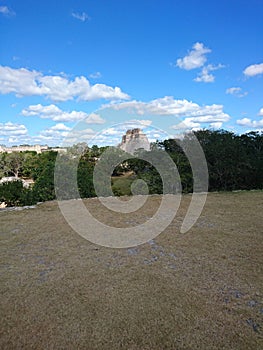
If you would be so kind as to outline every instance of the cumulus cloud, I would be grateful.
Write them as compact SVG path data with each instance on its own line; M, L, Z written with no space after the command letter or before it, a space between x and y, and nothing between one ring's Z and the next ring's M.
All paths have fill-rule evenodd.
M0 135L3 136L8 136L10 137L15 136L26 135L28 131L24 124L20 124L9 122L5 123L0 123Z
M71 132L71 128L68 127L62 123L58 123L52 126L41 131L36 135L29 135L26 126L22 124L17 124L10 122L5 123L0 123L0 137L1 143L7 145L32 144L47 144L50 146L55 146L61 144L64 138ZM75 135L75 139L78 140L79 134L78 131ZM93 135L95 133L92 131Z
M239 87L230 87L232 88L228 88L226 91L226 94L236 94L240 92L241 90L241 88Z
M30 138L28 134L28 131L25 125L16 123L8 122L4 123L0 123L0 137L1 143L7 145L14 144L18 145L20 144L29 143L26 141Z
M247 67L245 69L243 72L244 75L248 77L250 77L258 75L263 74L263 63L259 63L261 64L254 64Z
M182 122L172 126L171 128L175 130L180 130L184 129L191 130L197 130L201 128L201 124L197 122L193 121L193 118L185 118Z
M15 12L11 9L6 6L0 6L0 14L1 14L5 16L14 16L15 14Z
M72 112L63 111L54 104L44 106L40 104L36 105L31 105L27 108L22 110L21 114L24 116L37 116L43 119L50 119L54 121L61 122L76 122L85 119L86 123L91 124L102 124L106 121L101 118L99 114L92 113L88 114L82 111L70 111Z
M261 108L258 114L259 116L263 116L263 108Z
M235 96L238 97L243 97L247 95L249 93L245 92L242 92L242 89L239 87L232 87L230 88L229 88L226 90L226 94L230 94Z
M114 136L119 134L120 132L120 131L119 127L112 127L108 128L101 133L102 135L107 136Z
M46 129L42 131L41 132L38 137L42 138L43 139L55 141L56 140L60 140L68 135L68 131L64 131L55 129L52 127L47 129Z
M109 108L118 111L124 110L126 114L131 115L137 114L139 116L150 116L152 117L157 116L162 117L169 116L173 123L172 128L176 130L184 129L184 131L197 130L203 127L209 126L215 128L221 127L223 123L228 121L231 116L224 112L223 105L211 104L213 105L199 105L191 101L185 100L177 100L170 96L167 96L162 98L157 99L147 102L135 101L135 100L127 102L115 103L109 104L103 108ZM137 127L141 127L138 124Z
M71 128L62 123L59 123L55 125L50 128L52 130L67 131L71 130Z
M71 100L75 98L86 101L101 99L112 100L122 100L129 99L129 96L125 93L123 93L119 87L113 87L103 84L99 84L91 85L88 79L83 76L77 77L73 80L70 80L63 76L57 75L43 75L41 72L33 71L23 68L15 69L8 67L0 66L0 93L3 94L15 93L17 97L32 96L44 96L54 101L64 101Z
M133 119L131 120L127 123L132 124L136 125L134 126L135 128L141 126L149 126L153 123L152 122L151 120L140 119L142 120L137 119Z
M208 126L211 128L216 129L220 129L221 128L223 123L221 122L215 122L213 123L212 123Z
M168 137L168 135L160 130L159 132L154 129L149 129L151 130L146 130L145 133L150 143L151 142L155 142L157 140L163 139L167 139Z
M89 146L97 143L93 141L93 138L96 134L94 130L90 128L84 128L86 129L78 130L74 130L74 129L68 133L66 137L63 141L63 145L65 145L65 146L74 144L82 142L86 142Z
M203 82L207 83L214 82L215 80L215 76L209 72L214 71L224 67L224 66L220 64L216 66L210 64L202 68L202 70L194 80L194 81L199 82Z
M106 122L105 119L102 118L99 114L95 113L92 113L90 114L86 117L85 122L88 124L104 124Z
M202 73L199 73L198 77L195 78L194 81L199 82L203 82L207 83L214 82L215 78L214 75L210 74L209 73L209 69L208 71L207 67L204 67L201 72Z
M84 21L89 20L91 19L88 15L87 13L83 12L82 13L72 12L71 16L72 14L72 18L73 17L76 19L81 20L79 21L86 22Z
M249 118L245 118L237 120L237 124L243 126L255 128L262 128L263 126L263 119L259 120L260 121L255 121L254 119L254 121Z
M196 42L193 46L191 51L185 57L177 59L176 64L176 66L182 69L189 70L202 67L205 63L207 61L206 54L210 53L211 51L210 49L205 47L203 43Z
M203 43L196 42L193 46L191 51L185 57L177 59L176 66L182 69L190 70L203 67L201 71L198 76L193 80L197 82L202 82L209 83L214 82L215 76L209 72L217 70L224 67L222 64L215 65L211 64L204 66L207 60L206 54L210 53L211 49L205 47Z
M73 129L73 130L65 126L65 131L62 124L58 124L51 127L45 129L39 132L39 134L33 136L29 136L22 139L20 137L20 143L39 144L47 144L50 146L71 146L74 144L81 142L86 142L90 145L90 141L95 134L94 130L89 128L82 130L77 131ZM17 140L14 139L12 142L18 144Z
M132 101L117 103L113 103L103 107L106 108L111 108L115 110L121 110L126 109L130 113L135 113L139 115L149 115L147 114L156 115L169 115L177 117L188 117L195 118L197 122L222 122L230 120L230 116L223 111L223 105L218 105L216 104L201 106L191 101L185 100L177 100L170 96L165 96L165 97L156 99L149 102L143 102L134 100Z

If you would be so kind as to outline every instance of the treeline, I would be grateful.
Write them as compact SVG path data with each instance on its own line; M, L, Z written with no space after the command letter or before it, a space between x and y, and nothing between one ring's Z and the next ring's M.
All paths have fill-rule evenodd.
M152 151L137 150L137 156L125 161L120 161L119 165L112 169L113 175L121 175L128 171L133 173L133 178L142 179L147 183L150 194L163 194L163 185L162 180L155 166L151 165L151 159L163 159L164 152L168 153L171 158L176 165L180 176L180 183L184 193L193 192L193 175L190 163L183 149L191 143L191 139L196 138L202 147L206 159L209 175L209 191L225 191L240 190L263 189L263 133L255 132L239 135L223 130L201 130L185 135L183 140L172 139L161 141L157 141L151 145ZM19 181L7 182L0 185L0 203L4 202L9 206L31 205L36 203L55 199L54 173L58 152L49 151L39 154L32 152L14 152L9 154L5 153L0 154L0 178L8 176L16 177ZM100 157L108 147L89 147L82 143L69 148L67 153L60 156L64 164L61 171L62 184L63 190L61 198L74 198L76 193L70 189L75 177L72 174L77 158L78 162L77 171L77 188L80 198L96 197L93 181L93 173L95 165ZM167 176L166 181L170 182L165 191L175 191L172 187L179 179L170 179ZM19 179L32 179L35 183L27 189ZM115 157L123 158L123 151L117 149ZM113 192L117 195L122 195L122 191L115 188ZM101 189L109 185L102 182ZM140 159L141 155L150 161ZM110 193L107 188L104 193Z
M39 154L35 152L22 152L4 153L0 154L0 178L5 177L16 177L17 181L4 182L0 186L0 203L4 202L9 206L19 206L30 205L45 201L56 199L54 180L55 167L58 153L53 151L49 151ZM74 159L83 153L83 155L80 159L77 171L78 188L81 198L86 198L95 196L95 192L92 181L93 177L93 171L97 157L105 149L94 146L88 150L86 144L78 144L68 149L68 151L64 156L64 163L67 169L71 169L71 165L74 163ZM25 179L32 179L34 184L26 188L22 181ZM65 173L65 178L69 175Z
M213 131L215 130L199 130L185 136L183 140L177 140L171 139L155 143L154 147L160 150L165 150L170 156L176 164L180 174L182 187L183 192L188 193L193 191L193 175L189 160L186 156L183 150L183 146L186 147L191 144L191 138L196 137L202 148L206 159L209 176L209 191L225 191L242 190L263 189L263 133L257 132L251 132L241 135L237 135L231 132L223 130ZM132 161L131 168L136 172L138 176L146 181L150 186L150 193L162 193L162 186L160 177L152 166L138 159Z

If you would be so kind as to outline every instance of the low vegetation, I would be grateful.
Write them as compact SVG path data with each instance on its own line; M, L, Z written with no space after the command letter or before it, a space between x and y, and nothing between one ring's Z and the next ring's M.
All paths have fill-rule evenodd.
M188 207L191 195L184 195L176 217L166 230L153 240L140 246L126 249L111 249L95 245L83 239L68 226L55 201L40 204L34 209L0 211L1 264L0 285L1 296L0 303L0 349L80 349L101 350L116 349L151 350L170 349L187 350L191 349L212 350L223 349L258 350L263 348L263 287L262 223L263 191L243 191L233 193L210 193L202 214L193 228L187 234L180 234L179 229ZM143 209L127 216L114 213L101 206L97 198L83 200L87 207L99 220L113 226L124 227L136 225L147 220L160 204L160 196L150 196Z
M204 130L194 132L202 147L206 158L209 174L209 191L227 191L240 190L263 189L263 133L251 132L240 136L228 131L221 130L217 131ZM6 186L0 185L0 203L4 202L9 206L18 205L22 206L55 199L54 178L54 172L57 156L56 152L51 151L38 154L33 152L13 153L9 154L5 153L0 154L0 177L7 176L14 176L18 178L32 178L35 184L29 189L18 190L20 185L12 183ZM93 174L94 166L107 147L94 146L90 148L85 144L78 144L68 149L67 154L62 155L65 165L61 177L65 178L65 190L61 198L74 198L75 194L70 192L74 159L77 155L82 154L78 166L77 174L78 190L80 198L87 198L96 196L93 184ZM129 195L131 191L131 183L135 178L143 180L147 183L150 194L163 194L162 180L155 167L140 158L140 152L146 152L141 149L135 158L129 159L112 170L113 174L112 183L112 190L115 195ZM193 179L191 167L182 147L186 142L191 142L192 134L187 134L183 140L166 140L161 142L157 141L151 145L153 152L158 152L161 159L163 152L167 152L178 168L183 193L193 192ZM111 193L111 189L105 189L105 195ZM107 186L102 182L100 188Z

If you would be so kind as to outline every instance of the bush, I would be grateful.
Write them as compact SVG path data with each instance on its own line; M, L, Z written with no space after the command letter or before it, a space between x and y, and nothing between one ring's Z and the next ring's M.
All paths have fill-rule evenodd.
M7 182L4 183L0 185L0 202L4 202L9 206L18 206L31 205L35 203L33 196L32 191L29 189L24 188L23 185L22 181L18 180L17 181Z

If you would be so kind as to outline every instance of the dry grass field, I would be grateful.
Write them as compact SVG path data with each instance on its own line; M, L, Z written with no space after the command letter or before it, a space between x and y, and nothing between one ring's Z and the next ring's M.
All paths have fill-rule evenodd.
M179 210L174 220L163 233L153 240L135 248L113 249L97 246L83 239L68 226L55 201L41 204L34 209L0 212L1 262L0 288L1 294L0 327L0 349L129 349L134 350L191 349L263 349L263 226L262 222L263 192L256 192L210 193L204 209L196 225L186 234L179 233L179 227L183 219L190 200L189 194L184 196ZM144 221L158 206L160 200L159 196L151 196L144 209L129 218L123 219L100 206L97 199L88 199L85 204L100 220L119 227L137 224Z

